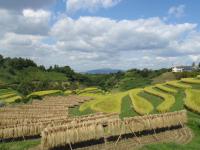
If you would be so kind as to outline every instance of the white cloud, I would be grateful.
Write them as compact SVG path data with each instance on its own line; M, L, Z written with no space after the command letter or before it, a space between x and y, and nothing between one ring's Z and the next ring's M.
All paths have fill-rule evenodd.
M185 5L181 5L177 6L173 6L168 10L168 14L171 15L172 15L178 18L183 17L185 14Z
M0 26L2 30L0 31L0 35L1 35L7 32L13 32L25 34L47 34L49 29L49 22L51 15L51 13L47 11L43 10L40 10L24 9L22 13L23 14L10 11L4 9L0 9L0 16L2 16L0 20Z
M167 24L158 18L143 19L133 20L124 20L118 21L107 18L95 17L81 17L77 20L67 17L62 19L55 23L50 32L52 36L59 40L58 44L62 50L63 49L70 51L101 51L109 53L109 52L128 51L149 50L153 50L164 49L170 46L175 41L182 40L183 35L188 33L195 29L196 24L190 24L188 23L172 25L174 24Z
M91 12L96 10L100 8L107 8L112 7L119 3L122 0L67 0L66 5L68 13L69 12L75 12L79 10L87 10Z
M31 9L24 9L20 12L17 12L4 9L0 9L0 28L4 30L0 30L0 53L6 56L19 57L19 56L33 59L40 64L43 64L47 66L56 64L63 65L69 65L77 70L81 71L89 69L110 67L124 69L133 68L137 67L138 68L151 67L149 68L169 67L173 64L189 64L193 61L198 61L200 57L200 33L197 29L197 24L188 23L172 24L168 23L157 17L153 18L130 20L115 20L110 18L96 17L81 17L77 19L61 16L51 27L49 24L52 14L48 11L40 9L35 10Z

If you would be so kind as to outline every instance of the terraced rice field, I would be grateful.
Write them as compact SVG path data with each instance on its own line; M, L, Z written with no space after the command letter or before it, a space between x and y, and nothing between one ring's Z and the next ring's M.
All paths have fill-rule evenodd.
M158 105L156 109L160 112L165 112L169 111L171 107L172 107L175 102L175 98L174 96L167 93L160 92L156 90L155 90L153 86L148 87L144 88L144 91L148 93L159 97L163 99L163 102L159 105Z
M22 98L19 94L19 93L14 90L10 89L0 89L0 101L2 101L6 103L11 103L17 100L17 99L21 99Z
M138 94L144 90L142 89L133 89L135 90L131 90L129 93L129 96L131 99L133 107L137 113L139 113L141 115L148 114L153 111L154 107L153 106L149 101L144 98L139 96Z
M181 82L192 84L200 84L200 79L190 78L184 78L180 80L183 81Z
M200 90L192 89L186 89L185 94L186 92L185 104L187 107L196 112L200 113Z
M155 149L154 144L159 145L160 149L163 145L166 149L175 148L180 150L200 147L199 138L200 140L200 133L199 128L200 122L199 115L188 111L188 119L184 111L176 111L184 109L184 104L195 112L198 112L200 107L199 98L200 95L199 90L192 88L194 83L184 84L183 81L172 81L165 84L158 84L143 88L130 90L130 91L109 94L101 93L93 93L87 90L77 96L70 96L66 97L60 96L45 96L42 101L33 100L32 104L20 105L16 107L8 107L1 109L0 107L0 139L11 139L21 137L29 137L42 135L41 145L32 149L38 150L42 147L48 147L56 150L60 147L64 146L65 149L81 149L85 150L92 149L96 150L99 149L123 149L127 150L140 149ZM68 112L73 113L71 110L75 110L80 114L87 112L89 114L82 116L73 116ZM164 113L162 112L172 111L172 113ZM6 93L6 90L2 90L1 93ZM84 142L88 140L91 142ZM191 79L195 80L199 79Z
M91 88L87 88L80 90L76 90L76 94L90 93L97 94L98 93L103 94L104 92L104 91L98 88L94 87L89 87Z
M179 81L169 81L171 82L167 82L166 84L173 87L178 88L184 88L182 89L192 88L192 86L187 84L182 83Z
M55 94L59 94L63 92L60 90L48 90L46 91L40 91L34 92L28 95L27 97L36 96L43 96Z
M89 108L95 111L111 113L116 112L114 113L119 113L120 115L121 107L122 98L128 93L126 92L120 92L122 93L112 94L103 95L89 94L84 94L84 95L92 97L93 100L92 100L81 105L79 110L82 111L83 111Z
M156 84L155 87L165 92L171 93L174 94L178 92L178 90L171 88L167 87L166 84Z

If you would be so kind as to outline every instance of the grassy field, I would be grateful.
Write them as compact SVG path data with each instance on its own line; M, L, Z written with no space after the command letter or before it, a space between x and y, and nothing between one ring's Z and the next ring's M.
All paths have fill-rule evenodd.
M35 139L37 140L30 140L20 141L14 142L4 143L0 143L0 150L28 150L28 149L36 146L40 144L40 139Z

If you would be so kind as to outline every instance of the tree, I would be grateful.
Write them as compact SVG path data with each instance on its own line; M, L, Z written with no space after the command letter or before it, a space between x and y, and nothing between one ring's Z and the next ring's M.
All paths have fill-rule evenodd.
M2 55L0 55L0 67L4 66L3 65L3 63L4 59Z
M200 68L200 63L199 61L198 67Z

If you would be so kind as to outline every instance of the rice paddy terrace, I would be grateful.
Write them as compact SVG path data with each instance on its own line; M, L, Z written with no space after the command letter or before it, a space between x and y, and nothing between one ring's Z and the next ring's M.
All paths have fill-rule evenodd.
M25 104L21 104L14 106L8 106L0 108L0 138L1 140L0 149L5 150L9 149L14 150L14 149L49 150L75 149L86 150L123 149L127 150L136 149L195 149L199 149L200 145L200 77L195 78L187 78L175 81L172 81L161 84L157 84L143 88L133 89L125 92L111 93L106 93L96 88L90 88L76 91L76 95L64 96L46 96L41 100L33 100L32 103ZM47 95L44 91L38 94ZM66 91L67 95L73 92ZM61 91L50 91L56 93ZM39 93L32 93L36 95Z

